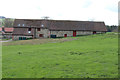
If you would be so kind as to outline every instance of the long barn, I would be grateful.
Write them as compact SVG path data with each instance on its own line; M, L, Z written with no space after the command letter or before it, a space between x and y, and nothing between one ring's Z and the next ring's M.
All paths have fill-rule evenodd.
M19 40L21 38L43 38L58 37L62 37L75 36L73 37L80 35L87 35L101 33L106 33L107 31L106 26L105 28L105 23L103 22L86 21L78 21L62 20L48 20L40 19L42 20L30 19L16 19L14 23L13 40Z

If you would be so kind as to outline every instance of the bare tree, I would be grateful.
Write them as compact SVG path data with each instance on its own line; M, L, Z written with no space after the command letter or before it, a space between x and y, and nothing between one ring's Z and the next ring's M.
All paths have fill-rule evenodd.
M8 18L6 18L2 20L2 22L3 26L8 27L13 27L14 19Z

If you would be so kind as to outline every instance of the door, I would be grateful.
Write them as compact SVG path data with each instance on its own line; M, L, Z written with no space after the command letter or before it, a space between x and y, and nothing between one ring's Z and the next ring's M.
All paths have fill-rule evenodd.
M73 37L76 37L76 31L73 31Z
M64 37L67 37L67 34L64 34Z
M93 34L96 34L96 31L93 31Z

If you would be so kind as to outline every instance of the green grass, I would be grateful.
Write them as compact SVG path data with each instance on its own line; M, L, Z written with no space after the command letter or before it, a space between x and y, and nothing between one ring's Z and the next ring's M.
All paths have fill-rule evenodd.
M10 43L4 45L2 49L3 51L3 67L2 65L3 73L3 78L114 78L118 77L118 39L117 34L112 33L109 33L105 34L101 34L85 36L74 37L64 38L57 41L55 42L57 43L53 43L54 39L51 39L51 42L47 42L45 43L39 44L39 42L32 41L32 43L17 44L20 43L18 42L23 43L20 41L14 42L13 41L11 46ZM71 39L73 40L68 40Z

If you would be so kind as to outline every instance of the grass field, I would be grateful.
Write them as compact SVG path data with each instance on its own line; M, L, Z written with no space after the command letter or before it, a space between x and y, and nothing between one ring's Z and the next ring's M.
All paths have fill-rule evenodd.
M3 73L3 78L105 78L114 78L118 77L118 35L114 33L109 33L105 34L101 34L85 36L73 37L64 38L56 39L45 39L37 40L39 39L33 40L19 41L15 41L11 42L3 43L3 49L2 47L3 53L2 52L3 58L3 67L2 65Z

